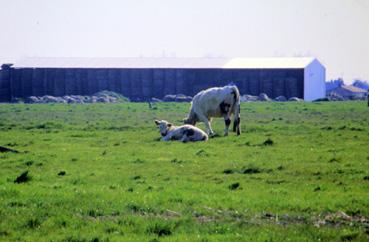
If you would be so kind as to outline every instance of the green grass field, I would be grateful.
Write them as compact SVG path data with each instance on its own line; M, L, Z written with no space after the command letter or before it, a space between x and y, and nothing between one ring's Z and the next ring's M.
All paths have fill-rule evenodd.
M160 142L158 130L153 121L156 117L180 124L189 109L189 104L159 103L151 110L146 103L70 105L53 104L47 105L0 104L0 145L20 151L0 153L0 241L342 241L346 240L369 241L369 109L365 102L296 103L242 103L241 110L242 134L239 138L233 133L223 138L223 119L213 120L213 129L220 135L206 142L192 143ZM24 171L29 171L29 180L21 183L13 182Z

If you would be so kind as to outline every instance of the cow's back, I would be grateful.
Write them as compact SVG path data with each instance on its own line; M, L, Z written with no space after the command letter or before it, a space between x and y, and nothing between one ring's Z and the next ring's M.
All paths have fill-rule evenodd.
M234 95L232 94L234 91L234 86L228 86L224 87L216 87L207 89L200 92L194 96L192 103L192 107L196 114L200 112L208 116L218 117L222 116L220 108L220 104L223 102L227 103L233 106L234 102Z

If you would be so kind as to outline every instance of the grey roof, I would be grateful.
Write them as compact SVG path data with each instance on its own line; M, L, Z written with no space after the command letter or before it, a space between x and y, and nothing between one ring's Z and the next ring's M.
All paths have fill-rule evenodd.
M304 68L314 61L315 58L306 57L296 58L154 58L135 58L131 57L119 58L52 58L46 57L40 58L25 58L14 64L13 68L209 68L232 69L275 69L292 68L299 69Z
M364 89L356 87L352 85L347 86L345 85L338 87L332 90L333 91L337 91L342 90L353 93L367 93L368 91Z

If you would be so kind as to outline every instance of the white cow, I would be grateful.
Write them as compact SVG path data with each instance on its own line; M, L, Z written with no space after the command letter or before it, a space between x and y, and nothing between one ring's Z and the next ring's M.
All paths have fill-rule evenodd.
M208 136L205 132L198 128L192 125L188 125L176 126L164 120L155 120L156 125L159 127L159 130L162 136L162 141L179 140L183 142L194 141L206 141L208 140Z
M233 113L234 117L233 131L237 132L237 136L241 134L240 123L240 96L238 88L235 86L226 86L224 87L216 87L207 89L202 91L195 95L191 103L191 107L190 112L188 116L184 121L185 124L189 124L194 125L199 121L205 123L206 129L207 134L214 135L210 122L212 117L223 117L225 121L225 126L224 135L227 136L228 132L229 126L231 122L230 118Z

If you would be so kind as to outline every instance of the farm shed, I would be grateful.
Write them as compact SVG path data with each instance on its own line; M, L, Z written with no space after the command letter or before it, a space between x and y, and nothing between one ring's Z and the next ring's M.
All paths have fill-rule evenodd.
M337 94L345 98L350 98L348 99L357 98L365 98L367 95L368 91L364 89L359 88L352 85L348 86L345 85L341 86L340 86L332 90L331 90L327 93L328 95L333 94L331 93Z
M325 68L316 58L26 58L12 65L3 65L0 76L0 101L9 101L13 98L23 98L31 96L51 95L55 96L72 95L90 95L102 90L108 90L120 93L135 101L147 100L152 97L161 98L167 94L183 94L192 96L202 89L215 86L221 86L233 83L239 87L241 94L257 95L264 93L273 98L282 95L288 97L299 97L308 101L325 97Z

